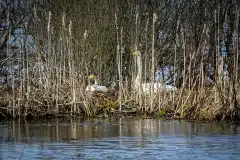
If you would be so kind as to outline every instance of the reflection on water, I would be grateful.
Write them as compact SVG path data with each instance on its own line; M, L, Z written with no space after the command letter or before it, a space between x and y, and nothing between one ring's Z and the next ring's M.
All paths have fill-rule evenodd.
M89 119L85 120L75 119L56 119L43 121L14 121L0 122L0 135L1 139L0 150L0 159L105 159L185 159L221 159L225 160L230 159L239 159L240 153L240 128L233 125L227 125L208 123L192 123L185 121L169 121L154 119L123 118L117 119L112 118L110 119Z

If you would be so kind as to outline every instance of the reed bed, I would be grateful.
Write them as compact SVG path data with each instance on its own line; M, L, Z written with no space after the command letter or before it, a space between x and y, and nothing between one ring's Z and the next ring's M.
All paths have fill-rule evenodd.
M16 118L20 117L65 116L99 116L140 115L170 118L204 120L238 120L240 116L239 109L239 71L238 67L239 59L239 8L237 4L231 13L235 18L230 21L230 15L222 15L224 6L220 4L215 6L213 14L205 10L200 23L193 27L189 26L193 17L184 11L166 18L167 13L156 10L146 11L141 4L130 3L126 8L121 8L121 3L114 4L106 0L107 4L103 7L96 8L92 14L83 14L78 7L73 8L72 13L66 12L60 12L62 17L56 16L60 11L53 7L51 11L48 11L44 29L36 14L34 21L34 37L36 48L34 55L24 54L20 59L10 58L6 60L7 66L12 66L17 63L23 67L18 73L11 73L13 79L10 84L1 86L0 112L3 117L11 117ZM177 86L178 90L171 92L161 91L154 93L153 85L155 81L155 72L158 66L164 67L169 65L174 67L172 77L173 81L172 85ZM97 92L88 92L84 89L91 83L87 78L89 72L96 72L100 83L106 85L109 89L112 82L116 82L117 86L105 93ZM223 27L228 24L232 29L227 38L232 41L226 41L230 47L226 56L221 54L221 45L225 32ZM151 91L147 94L133 87L138 73L141 77L141 83L151 82ZM132 54L136 51L141 52L143 70L139 74L136 59ZM213 65L212 82L208 82L209 64ZM124 19L124 9L128 9L132 12ZM7 56L11 57L12 50L10 45L7 49ZM229 76L224 76L225 66L227 63ZM105 13L104 9L108 5L109 9ZM82 16L83 20L76 19ZM189 19L183 19L184 15ZM156 38L162 35L162 39ZM94 5L89 2L89 6ZM57 5L66 5L61 3Z

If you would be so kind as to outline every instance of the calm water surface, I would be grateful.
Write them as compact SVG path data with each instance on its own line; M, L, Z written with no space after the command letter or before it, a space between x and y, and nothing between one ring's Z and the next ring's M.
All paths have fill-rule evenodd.
M169 121L153 119L145 119L129 118L115 119L91 119L85 120L73 119L69 120L65 119L56 119L45 121L14 121L0 122L0 135L1 139L0 150L0 159L64 159L86 159L90 160L99 159L107 160L116 159L132 159L153 160L157 159L166 160L180 159L187 160L235 160L240 159L240 127L231 125L227 125L207 123L192 123L185 121Z

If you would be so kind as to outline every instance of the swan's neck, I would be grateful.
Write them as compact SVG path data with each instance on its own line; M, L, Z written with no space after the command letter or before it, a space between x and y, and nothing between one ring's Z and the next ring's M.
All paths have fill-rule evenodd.
M141 55L138 55L137 58L137 75L135 81L135 87L137 88L141 86L141 82L142 72L142 66L141 59Z
M97 79L93 80L96 82L93 84L98 85L98 83Z

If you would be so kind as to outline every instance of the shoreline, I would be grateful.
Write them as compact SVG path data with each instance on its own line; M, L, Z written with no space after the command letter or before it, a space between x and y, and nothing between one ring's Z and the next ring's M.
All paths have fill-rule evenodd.
M118 90L112 90L106 93L94 92L90 94L80 91L76 92L76 100L72 101L71 95L59 94L54 96L51 92L47 94L42 90L34 91L30 92L30 97L28 100L25 95L13 94L11 89L0 90L0 119L43 119L63 117L97 118L118 117L125 117L154 118L160 118L167 119L195 121L208 122L221 122L232 123L239 122L240 117L236 112L238 109L229 112L229 107L220 103L218 104L212 100L212 92L207 88L201 92L203 93L202 99L196 100L194 102L194 97L197 93L185 91L183 95L179 92L175 92L175 100L172 99L171 93L160 93L153 98L143 95L140 102L140 98L132 92L129 96L122 99L122 111L120 114L119 110L120 102L119 104ZM154 101L152 110L151 111L150 100ZM60 95L64 98L56 100L55 97ZM179 100L183 101L182 105L177 105ZM15 93L22 93L17 89ZM65 93L70 92L66 88ZM12 107L14 103L16 107ZM189 102L185 103L187 99Z
M108 118L132 118L151 119L157 119L168 120L172 120L183 121L181 120L192 122L212 123L216 123L233 124L240 124L240 122L237 120L228 120L230 119L221 120L213 119L209 120L199 119L185 118L187 117L182 118L175 116L171 116L171 113L166 113L166 116L160 116L156 114L150 113L151 114L148 113L136 111L135 113L127 113L111 112L110 114L106 114L102 113L96 115L90 116L84 115L84 113L80 114L63 113L55 114L46 113L41 115L35 116L34 115L30 113L26 116L18 116L14 117L9 114L7 115L3 115L2 110L0 110L0 120L46 120L60 118L65 118L69 119L78 118L82 119L93 118L99 118L103 119ZM1 108L3 108L4 107L0 107Z

